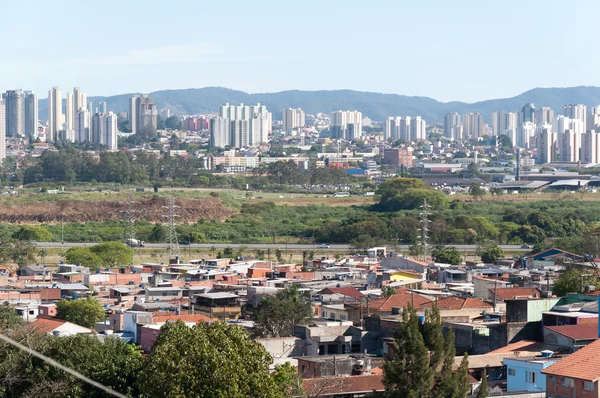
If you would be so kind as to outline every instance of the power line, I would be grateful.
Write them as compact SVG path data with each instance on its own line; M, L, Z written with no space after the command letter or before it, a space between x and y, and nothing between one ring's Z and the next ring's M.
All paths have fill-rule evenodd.
M21 344L2 334L0 334L0 339L30 354L61 370L66 372L83 381L116 397L123 398L128 398L128 397L102 384L95 381L72 369L67 367L48 357L32 349Z
M176 217L179 217L176 213L176 209L175 198L169 198L167 201L167 214L162 216L167 218L168 222L169 230L168 234L169 246L169 252L170 258L180 255L179 247L176 229Z

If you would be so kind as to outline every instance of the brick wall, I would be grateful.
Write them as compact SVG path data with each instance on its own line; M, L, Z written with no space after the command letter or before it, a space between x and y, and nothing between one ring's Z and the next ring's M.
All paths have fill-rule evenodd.
M555 381L551 381L550 375L547 375L546 380L546 389L547 397L554 398L570 397L577 398L598 398L600 395L598 391L598 382L594 382L594 391L590 391L583 388L583 380L574 379L574 387L563 386L563 377L559 376L555 376Z

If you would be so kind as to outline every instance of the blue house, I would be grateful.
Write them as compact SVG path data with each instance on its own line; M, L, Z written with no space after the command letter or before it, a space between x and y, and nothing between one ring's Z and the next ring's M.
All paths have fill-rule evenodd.
M535 392L546 392L546 376L540 372L556 362L561 358L556 357L552 357L552 351L543 351L542 356L517 358L504 359L502 363L506 366L507 378L507 392L516 392L520 391Z
M524 256L523 261L523 267L529 269L537 269L550 266L554 266L558 260L564 259L576 262L584 262L586 257L555 248L552 248L530 255Z

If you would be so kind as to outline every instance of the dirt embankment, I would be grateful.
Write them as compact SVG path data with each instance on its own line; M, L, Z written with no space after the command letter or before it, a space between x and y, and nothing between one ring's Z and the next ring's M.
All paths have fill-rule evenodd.
M126 203L122 201L99 201L65 200L57 202L45 202L10 204L6 203L0 204L0 222L29 224L27 223L43 223L70 222L82 222L95 221L99 222L111 220L123 220L125 216ZM178 198L176 204L177 223L194 223L200 219L213 220L223 220L232 215L232 210L224 206L220 200L209 196L201 199ZM165 198L154 198L148 199L136 198L134 208L136 212L135 218L152 222L165 222L167 211L167 202Z

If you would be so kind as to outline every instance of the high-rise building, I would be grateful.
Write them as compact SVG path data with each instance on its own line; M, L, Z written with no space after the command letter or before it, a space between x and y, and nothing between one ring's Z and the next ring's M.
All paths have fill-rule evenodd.
M99 101L97 105L97 112L102 113L107 113L107 102L105 101Z
M75 113L74 102L72 93L66 92L65 113L65 124L64 129L69 131L74 129L74 121Z
M152 98L147 95L134 95L129 101L128 119L132 133L137 133L145 127L148 126L152 126L157 130L158 124L158 111L156 105L152 99ZM104 109L104 104L101 105Z
M23 94L21 90L10 90L3 94L5 109L5 133L7 137L19 137L24 135L24 117L23 98Z
M91 113L86 109L82 107L76 113L74 123L74 140L81 142L92 142L90 124L91 126Z
M401 118L399 125L398 136L399 139L405 141L410 141L411 121L412 117L408 116L407 117Z
M587 110L585 105L577 104L568 104L563 107L564 112L564 116L569 118L573 120L574 119L581 121L583 131L580 132L585 133L585 129L587 128Z
M446 113L444 120L444 135L449 138L456 139L456 135L454 130L457 126L461 125L461 118L460 114L455 112L456 113Z
M287 109L283 109L282 114L282 121L283 121L282 125L283 131L287 132L291 132L293 130L303 127L305 124L305 115L304 111L300 108L295 109L293 108L289 108Z
M99 143L106 146L108 150L118 150L117 137L117 115L112 112L107 113L96 113L92 118L92 133L91 131L92 142Z
M519 124L523 124L527 122L530 122L535 124L535 114L536 110L534 104L530 103L527 103L521 108Z
M410 141L422 141L426 139L426 123L419 115L411 119L410 128Z
M530 148L533 142L535 136L536 128L535 124L531 122L526 122L521 125L517 131L516 142L516 146L523 148Z
M580 160L581 138L582 134L576 133L573 129L569 129L562 132L557 133L557 144L560 155L560 162L577 162Z
M385 121L384 132L384 139L390 139L397 140L399 137L400 122L402 118L400 117L390 117Z
M557 134L553 132L551 127L547 127L541 130L537 135L537 155L536 164L544 164L552 162L556 160L557 142Z
M588 133L581 134L581 162L588 164L596 164L600 163L600 138L599 140L600 133L596 133L593 129L587 132Z
M405 148L399 148L385 149L383 158L382 163L390 165L390 167L394 168L398 168L402 166L408 167L412 167L413 163L413 148L409 147Z
M539 126L547 124L552 124L554 119L554 111L552 108L548 107L541 107L540 109L536 110L535 115L535 123Z
M591 108L591 114L587 121L587 130L592 130L599 131L600 129L600 106L596 106Z
M128 113L127 115L129 123L130 128L132 133L137 133L137 100L138 96L134 96L129 99L128 104Z
M75 87L73 91L74 113L78 112L81 108L86 109L87 109L91 112L92 110L87 108L87 95L81 92L81 90L79 87Z
M268 142L268 136L271 125L271 119L267 115L263 115L257 114L253 118L249 120L250 126L250 131L249 146L257 146Z
M47 141L53 142L59 138L58 132L62 129L62 97L60 89L58 87L54 87L49 91L48 98L48 124Z
M210 148L218 147L222 148L231 145L230 124L230 120L225 118L219 117L211 118L209 124L210 142Z
M5 102L4 98L0 97L0 164L1 166L2 160L6 158L6 111Z
M362 132L362 113L358 111L340 111L332 112L331 125L331 137L339 139L353 140L359 138Z
M463 139L467 140L470 139L477 139L483 135L483 116L479 113L467 113L462 117L463 125Z
M250 146L251 139L250 135L251 129L251 119L238 119L236 120L230 120L230 137L231 146L235 148L241 148Z
M27 138L32 139L36 139L38 136L38 101L37 94L31 91L25 91L23 95L24 119L24 133Z
M517 131L518 121L518 116L516 112L512 112L497 111L492 113L492 135L496 136L503 135L511 135L507 133L510 129L511 130Z

